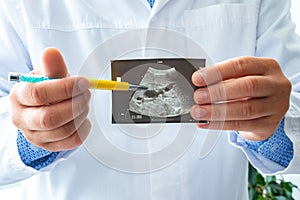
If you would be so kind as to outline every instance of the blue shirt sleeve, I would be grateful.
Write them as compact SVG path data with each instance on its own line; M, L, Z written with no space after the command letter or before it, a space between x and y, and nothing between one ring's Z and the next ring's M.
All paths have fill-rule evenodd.
M47 166L53 162L57 156L59 152L53 152L47 151L32 144L28 142L21 132L22 131L18 131L17 144L18 150L20 157L24 164L33 168L37 170L39 170Z
M293 157L294 150L293 149L293 145L291 141L287 136L285 133L284 128L284 119L283 119L275 133L269 138L263 141L256 142L248 140L241 138L244 142L248 148L281 165L282 166L287 167L292 159Z

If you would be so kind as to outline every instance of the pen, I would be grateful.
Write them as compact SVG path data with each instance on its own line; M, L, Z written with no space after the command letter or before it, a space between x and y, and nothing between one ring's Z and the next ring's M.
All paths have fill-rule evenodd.
M89 88L92 89L112 90L121 91L128 91L143 90L147 90L148 88L149 87L138 85L132 84L127 82L113 81L107 80L91 79L87 78L90 84ZM15 72L9 72L8 77L8 81L15 82L30 82L34 83L49 80L53 80L53 78L46 77L42 76L28 74L24 74Z

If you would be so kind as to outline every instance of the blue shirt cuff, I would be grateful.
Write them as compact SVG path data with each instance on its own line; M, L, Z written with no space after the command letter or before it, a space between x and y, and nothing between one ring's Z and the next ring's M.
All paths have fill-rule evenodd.
M33 168L37 170L39 170L51 164L55 159L59 153L60 152L51 152L38 147L28 142L21 132L21 131L18 130L17 143L18 152L20 156L20 157L24 164Z
M287 167L292 159L293 157L294 152L293 148L293 144L290 139L289 139L285 133L284 128L284 119L283 119L280 124L278 128L273 135L269 138L265 140L257 142L253 141L247 140L239 136L240 138L245 144L247 148L252 150L277 163L281 165L282 166Z

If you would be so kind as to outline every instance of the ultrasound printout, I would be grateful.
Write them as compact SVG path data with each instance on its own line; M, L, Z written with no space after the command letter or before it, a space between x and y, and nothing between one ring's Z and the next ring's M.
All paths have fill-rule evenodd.
M112 74L112 80L118 80L126 81L131 83L148 87L148 90L140 90L124 92L118 91L112 91L112 123L126 124L133 123L197 123L189 114L191 108L195 103L193 99L193 95L195 88L191 81L191 77L193 72L205 66L205 59L182 59L178 58L168 59L163 59L117 60L112 61L112 66L111 70Z

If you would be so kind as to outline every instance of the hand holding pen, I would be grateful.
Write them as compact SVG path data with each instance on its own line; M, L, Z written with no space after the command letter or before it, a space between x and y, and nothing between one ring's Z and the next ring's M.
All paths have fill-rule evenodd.
M57 49L49 48L44 51L42 59L43 63L41 70L36 70L31 73L38 74L50 78L54 77L59 79L51 81L44 81L32 84L21 82L13 86L10 95L12 107L12 118L15 125L23 134L28 141L37 146L50 151L54 152L73 149L79 146L89 134L91 127L91 123L87 117L89 110L89 101L91 95L89 89L90 83L86 78L78 76L74 77L68 77L68 72L63 57Z
M89 86L90 89L108 90L125 91L146 90L148 89L148 87L139 85L137 85L126 82L115 81L105 80L92 79L88 78ZM10 72L8 75L8 80L12 82L28 82L35 83L45 81L58 79L56 78L51 78L43 76L28 74L23 74L15 72Z

